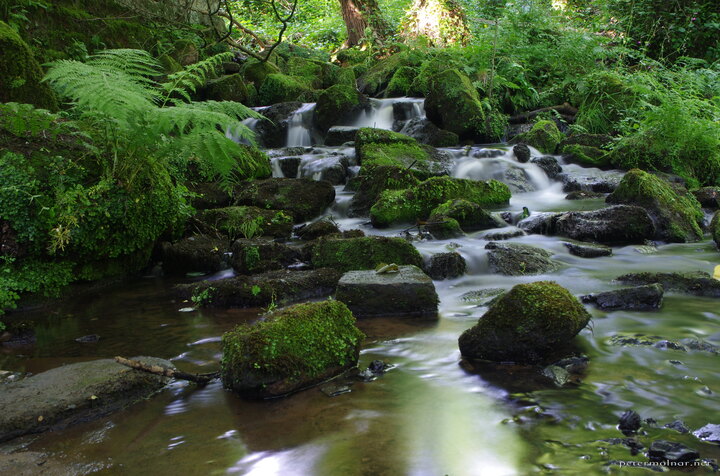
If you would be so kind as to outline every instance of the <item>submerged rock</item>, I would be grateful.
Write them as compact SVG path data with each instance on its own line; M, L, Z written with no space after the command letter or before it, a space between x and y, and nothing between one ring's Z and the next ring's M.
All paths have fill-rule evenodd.
M638 169L633 169L626 174L617 189L607 197L606 202L614 204L627 204L640 206L646 209L653 220L656 230L655 238L663 241L678 242L696 241L702 238L702 231L699 224L702 224L704 217L699 204L691 194L681 194L675 191L669 183L658 177Z
M425 268L426 272L432 279L436 280L453 279L461 276L466 273L467 265L465 259L458 252L450 252L446 253L438 253L431 256L429 264Z
M595 304L599 309L607 311L618 310L643 311L650 311L659 309L662 304L664 291L662 285L658 284L647 285L634 287L587 295L581 297L582 302Z
M221 363L221 375L224 386L247 398L260 399L283 396L312 386L339 374L357 364L360 348L364 335L355 325L355 320L351 312L343 303L336 301L300 304L273 312L253 325L241 325L223 335L222 340L223 355Z
M567 194L565 197L566 200L580 200L589 199L606 198L604 193L588 191L578 190L577 191L573 191Z
M487 289L483 289L467 292L461 295L461 299L466 302L476 304L479 306L487 306L493 304L499 297L507 292L507 290L503 288L491 288Z
M585 258L592 258L610 256L612 255L612 248L604 245L586 243L580 244L579 243L563 242L570 254Z
M700 271L695 272L679 273L656 273L652 272L632 273L620 276L616 280L622 283L637 285L642 285L658 283L667 291L675 291L698 296L711 297L720 297L720 280L714 279L710 274Z
M415 266L399 266L397 272L380 274L373 270L367 271L351 271L344 274L337 285L336 300L346 303L356 317L385 316L402 316L437 317L439 299L432 281L421 269Z
M708 424L703 427L693 432L694 436L701 440L713 443L720 444L720 424Z
M551 259L552 253L546 250L529 245L516 243L504 243L490 242L484 247L488 250L488 259L491 272L512 276L518 276L542 274L554 271L560 267L561 264Z
M165 386L168 380L163 377L131 369L110 359L92 361L65 365L16 382L4 384L0 393L0 442L19 436L60 428L101 417L146 398ZM172 368L172 364L166 360L150 357L132 357L149 364Z
M534 362L542 359L559 346L569 343L589 322L590 316L580 302L565 289L554 282L542 281L517 285L497 300L492 306L480 319L477 325L463 333L459 339L460 351L464 357L497 361Z
M329 267L343 271L375 269L378 265L393 263L400 265L412 265L421 267L423 262L421 255L411 243L401 238L394 238L375 236L362 237L345 239L333 238L322 238L314 245L312 253L312 262L315 267Z
M322 268L313 270L299 271L281 270L247 276L240 276L218 280L179 285L174 288L180 297L192 300L195 304L200 306L222 308L241 307L257 307L266 306L271 303L284 304L305 300L329 296L333 293L342 273L332 269Z
M562 168L559 164L556 158L552 156L543 156L532 159L531 162L541 168L551 180L556 179L562 171Z
M691 462L701 457L698 451L690 448L680 443L662 440L658 440L651 443L648 452L648 457L651 462L669 462L673 463L680 462Z
M296 222L305 222L320 215L335 201L335 189L330 183L323 181L316 181L305 178L298 179L284 178L275 178L271 179L245 182L235 188L234 197L236 205L247 205L265 209L283 210L288 212Z
M227 239L214 238L206 235L195 235L173 243L161 243L161 256L163 272L171 274L185 274L191 272L197 272L210 273L219 271L229 267L228 260L229 244Z

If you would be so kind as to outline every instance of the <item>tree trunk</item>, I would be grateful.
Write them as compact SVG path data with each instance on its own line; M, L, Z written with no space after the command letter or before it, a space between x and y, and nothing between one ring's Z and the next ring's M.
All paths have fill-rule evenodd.
M401 35L410 41L421 37L426 38L430 46L440 47L449 46L455 44L465 45L469 42L471 35L468 27L465 13L461 5L455 0L415 0L407 12L401 28Z
M383 41L388 33L388 26L381 16L379 7L376 0L340 0L343 19L346 25L348 37L346 45L350 47L359 45L364 37L366 28L370 27L374 40Z

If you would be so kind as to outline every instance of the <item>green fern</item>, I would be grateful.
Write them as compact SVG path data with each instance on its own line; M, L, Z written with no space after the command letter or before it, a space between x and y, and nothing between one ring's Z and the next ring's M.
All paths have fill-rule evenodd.
M100 157L106 176L131 185L139 170L148 166L149 162L167 163L180 160L200 160L207 179L217 179L228 188L236 178L252 176L264 167L256 154L247 154L242 147L226 136L226 131L232 131L234 135L254 144L254 133L240 122L246 118L263 118L243 104L232 102L191 102L191 93L206 80L207 75L228 59L228 53L216 55L169 76L164 84L154 81L160 74L160 66L150 54L143 50L118 49L102 51L92 56L85 62L63 60L52 63L45 79L54 87L60 96L70 101L74 112L81 118L94 124L100 138L97 143L106 145Z

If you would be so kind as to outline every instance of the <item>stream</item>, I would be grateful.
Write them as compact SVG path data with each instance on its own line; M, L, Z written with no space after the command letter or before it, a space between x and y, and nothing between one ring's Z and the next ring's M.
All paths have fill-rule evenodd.
M662 308L656 312L601 312L589 306L593 323L576 338L578 348L591 360L580 382L561 387L520 366L488 366L476 375L461 367L457 339L463 331L473 326L488 308L463 300L463 293L542 280L553 280L578 295L618 288L611 280L623 273L645 271L708 271L720 262L720 255L710 239L697 243L659 245L655 254L640 253L637 245L613 248L613 256L587 259L570 255L561 238L530 234L509 240L548 249L565 266L548 275L513 277L489 274L483 230L456 239L415 241L415 245L424 257L454 249L466 259L469 273L457 279L434 282L441 300L439 321L381 318L360 320L357 325L368 335L359 359L361 368L378 359L395 366L376 381L354 383L350 392L330 398L316 387L282 400L245 402L215 382L203 388L178 381L155 397L109 417L56 432L17 439L0 446L0 452L19 448L52 453L63 462L68 474L279 475L377 475L450 476L546 474L646 474L648 470L604 465L611 460L643 460L623 445L599 440L624 437L616 427L620 415L629 408L657 421L658 428L645 428L649 435L676 440L699 450L704 458L720 458L720 448L693 439L692 435L670 435L661 426L680 419L692 430L717 421L718 397L717 354L696 350L683 351L647 346L618 346L611 343L612 336L641 334L676 341L692 338L720 345L720 307L717 300L667 293ZM150 355L169 359L186 372L212 372L220 358L220 335L239 323L254 321L261 309L178 311L188 306L174 297L171 287L185 279L148 277L114 285L46 309L11 314L8 319L34 321L38 343L28 348L0 348L0 369L36 373L69 363L104 358ZM526 206L531 212L599 209L605 206L604 199L566 200L561 183L550 180L536 164L515 162L511 146L497 145L442 149L452 158L452 176L473 179L502 178L508 169L524 170L526 192L515 192L506 210L518 215ZM358 173L352 147L316 147L310 127L314 104L306 104L289 119L288 147L305 147L296 176L318 178L342 159L349 161L349 174ZM352 194L338 184L336 203L328 212L342 229L360 228L367 234L398 236L405 227L374 230L365 218L349 218L346 213ZM373 100L372 110L348 125L403 129L393 118L393 100ZM557 156L567 175L589 177L614 174L563 163ZM275 176L282 176L282 150L270 151ZM421 100L408 98L410 118L424 116ZM101 337L96 343L75 342L76 338L94 333Z

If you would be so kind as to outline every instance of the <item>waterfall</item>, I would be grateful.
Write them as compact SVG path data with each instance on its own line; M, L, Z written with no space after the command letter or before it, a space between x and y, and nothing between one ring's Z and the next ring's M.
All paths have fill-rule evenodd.
M311 133L313 113L315 107L315 103L304 103L300 108L293 113L289 119L286 147L303 147L312 145L312 138Z

